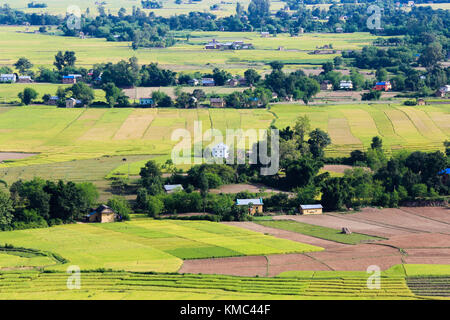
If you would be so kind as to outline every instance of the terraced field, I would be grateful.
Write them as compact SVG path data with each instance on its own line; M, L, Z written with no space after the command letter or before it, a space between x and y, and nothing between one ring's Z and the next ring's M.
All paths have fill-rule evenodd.
M311 119L312 127L317 127L328 132L332 140L332 145L327 148L326 152L330 155L338 155L347 154L356 148L363 150L369 148L372 136L379 135L383 140L384 148L389 152L394 152L401 149L429 151L443 149L442 144L450 135L450 108L446 105L432 105L413 107L409 107L397 105L385 105L381 104L371 105L360 105L310 106L275 105L270 108L277 116L276 125L281 128L292 124L298 113L305 114Z
M228 298L253 299L411 299L415 298L414 294L409 290L404 278L382 278L380 289L368 289L366 277L351 277L322 279L309 277L299 278L257 278L208 275L145 274L123 272L93 272L81 274L81 290L67 290L67 283L68 275L64 273L52 273L22 272L20 273L0 273L0 299L20 298L24 299L116 299L121 298L132 299L136 297L144 299L182 299L188 297L192 299L224 299Z
M77 265L83 269L110 268L118 270L143 271L174 272L180 268L184 259L191 259L238 256L309 252L323 250L319 247L277 238L238 228L211 222L203 221L198 222L140 219L135 221L111 224L82 224L58 226L44 229L22 230L0 233L0 243L13 245L19 247L35 249L56 254L67 260L65 264L42 264L53 270L65 270L69 264ZM0 257L0 262L8 260L8 267L27 267L36 265L35 261L19 259L15 256L3 253ZM0 264L0 270L5 266Z
M367 149L373 136L377 135L381 136L387 152L394 152L401 149L429 151L442 150L444 140L450 138L450 111L447 105L431 105L413 108L395 105L347 105L325 106L275 105L269 110L262 109L248 110L226 109L191 109L187 110L175 109L64 109L48 106L35 106L0 109L0 151L9 151L38 153L34 156L0 164L0 175L9 175L9 167L32 165L43 165L58 162L98 158L104 156L115 156L134 155L143 157L139 159L130 157L131 161L116 166L110 169L111 173L138 174L139 170L146 161L153 157L162 162L169 158L172 149L178 141L171 141L172 132L176 129L188 129L193 138L194 121L201 121L203 133L210 128L220 130L224 135L226 129L266 129L273 121L279 129L292 124L299 115L306 115L311 119L312 127L317 127L329 132L333 143L326 149L327 155L344 155L357 148L363 150ZM37 167L24 168L12 172L10 176L16 178L32 176ZM205 140L205 145L211 143ZM50 172L54 170L40 170Z

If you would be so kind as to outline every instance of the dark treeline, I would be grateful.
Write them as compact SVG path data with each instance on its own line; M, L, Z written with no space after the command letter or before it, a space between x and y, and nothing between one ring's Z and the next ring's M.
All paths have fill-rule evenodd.
M155 16L154 12L146 13L136 6L131 13L127 13L125 9L120 9L117 15L107 14L102 6L98 7L99 15L92 17L88 11L81 18L81 31L67 28L67 23L58 17L45 14L27 14L9 8L6 4L0 11L0 24L18 24L29 23L33 25L59 25L66 36L77 36L82 31L86 35L108 39L110 41L133 41L133 48L144 47L166 47L175 44L171 31L195 30L212 31L249 31L258 30L267 31L273 34L285 32L296 34L302 29L306 32L336 32L336 28L342 28L342 32L370 32L387 35L407 35L415 37L415 41L420 41L422 33L431 31L448 38L450 14L449 10L434 10L429 7L413 7L411 11L402 10L396 7L393 0L376 4L382 8L381 29L368 29L367 20L369 16L367 9L372 3L333 5L327 11L319 8L311 9L296 1L288 2L288 7L294 12L288 12L281 8L274 16L269 12L269 0L252 0L247 9L238 3L236 7L236 13L231 16L220 18L210 13L194 12L168 17Z
M5 3L0 9L0 24L13 25L21 25L27 23L31 25L60 25L64 20L63 18L45 13L26 13L18 10L12 9Z
M95 185L89 182L77 183L70 181L66 182L60 181L56 182L34 178L33 180L27 181L20 180L15 182L8 187L4 181L0 180L4 186L0 190L0 230L24 229L33 228L40 228L83 220L85 216L91 212L98 204L99 193ZM114 196L107 203L119 216L121 220L129 220L129 216L131 209L127 201L120 197Z

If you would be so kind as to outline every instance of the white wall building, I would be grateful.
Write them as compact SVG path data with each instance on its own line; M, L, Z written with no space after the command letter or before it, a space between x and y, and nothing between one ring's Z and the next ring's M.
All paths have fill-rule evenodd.
M215 145L211 150L212 157L217 158L225 158L225 159L229 157L229 147L223 143L218 143L220 144Z
M15 83L17 79L17 78L16 74L1 74L0 77L0 82L7 83Z

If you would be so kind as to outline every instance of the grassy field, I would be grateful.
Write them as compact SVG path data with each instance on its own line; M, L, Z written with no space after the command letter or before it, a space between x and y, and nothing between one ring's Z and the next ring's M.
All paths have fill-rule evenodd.
M193 222L187 221L162 221L147 219L140 219L130 222L107 224L79 224L58 226L42 229L23 230L0 233L0 243L51 252L58 255L69 261L64 264L52 264L46 268L54 270L64 270L70 265L78 265L82 270L102 268L109 268L117 270L139 271L174 272L180 268L183 259L190 259L254 255L278 254L285 253L319 251L323 248L277 238L234 227L206 221ZM1 253L0 262L7 262L7 267L35 266L38 262L30 259L18 259L17 256ZM48 266L47 262L39 266ZM11 259L5 259L5 255Z
M172 47L163 49L157 48L132 50L129 42L109 42L104 39L83 39L45 34L34 34L35 27L30 27L27 33L25 27L9 26L0 26L0 64L11 66L21 57L25 56L34 64L36 69L40 66L53 67L54 56L60 50L71 50L76 52L77 60L77 65L88 68L97 63L114 62L136 56L142 64L157 62L161 65L176 71L184 71L188 72L212 70L214 66L222 67L233 73L243 73L249 66L262 70L269 68L264 64L274 60L279 60L293 64L319 64L334 58L337 54L319 55L309 55L306 50L312 50L316 47L331 43L336 50L347 49L357 49L369 44L376 38L368 33L338 34L306 34L291 38L288 34L280 34L275 38L263 38L256 32L192 32L190 42L185 42L185 33L176 33L183 41ZM221 51L204 49L204 45L214 38L226 41L242 40L254 43L255 50ZM285 51L278 51L278 46L285 46ZM58 34L57 29L51 29L50 33Z
M44 11L54 14L64 14L68 7L75 4L80 8L83 13L89 7L91 16L99 14L92 0L79 0L75 1L67 0L50 0L42 1L48 4L48 7L44 9L31 9L27 8L28 0L4 0L4 3L8 4L12 7L27 12L40 12ZM174 0L162 0L163 5L163 9L142 9L146 12L153 12L157 15L162 16L167 16L183 14L193 11L209 11L211 5L219 3L217 1L211 0L204 0L200 2L193 2L185 1L181 4L176 4ZM122 7L126 9L131 14L133 6L142 8L140 0L108 0L105 6L106 11L115 14ZM235 14L236 2L227 1L226 4L220 4L220 9L216 11L211 11L214 15L221 16L227 16ZM285 3L277 0L271 2L271 11L275 12L284 7ZM247 7L250 1L248 0L241 0L240 3Z
M355 149L367 149L373 136L379 135L383 140L384 148L389 152L401 149L429 151L443 149L442 144L450 135L450 111L447 105L432 105L413 107L408 107L395 104L379 104L369 105L360 104L354 105L300 106L277 105L270 108L277 116L276 124L280 129L291 124L298 114L305 114L311 119L312 127L318 127L328 132L332 140L332 145L325 149L329 155L337 155L350 152Z
M346 244L358 244L362 242L381 240L382 238L357 233L353 233L349 235L343 234L338 230L326 227L319 226L288 220L278 220L276 221L257 221L256 223L267 227L280 229L294 232L307 235L314 237Z
M85 179L87 173L96 171L96 177L105 176L109 173L138 174L139 170L146 161L153 157L162 162L169 158L172 148L177 142L171 140L171 133L178 128L186 128L192 133L194 121L202 121L203 131L213 127L225 133L225 129L266 129L275 119L275 124L279 129L292 124L299 115L307 115L311 120L312 126L329 132L333 144L326 149L328 155L344 155L355 149L368 149L372 136L379 135L387 152L392 152L401 149L429 151L442 149L444 140L450 138L450 113L446 105L431 105L416 107L410 107L395 105L357 105L317 106L285 105L272 106L270 110L262 109L247 110L227 109L92 109L64 109L48 106L10 107L0 108L0 151L29 152L38 154L32 157L0 164L0 176L10 181L21 178L29 178L40 173L45 178L64 178L76 180ZM129 156L128 162L122 162L120 156ZM84 171L76 169L86 165L88 169ZM73 161L94 159L87 163ZM114 156L99 160L103 156ZM62 163L55 167L54 162Z

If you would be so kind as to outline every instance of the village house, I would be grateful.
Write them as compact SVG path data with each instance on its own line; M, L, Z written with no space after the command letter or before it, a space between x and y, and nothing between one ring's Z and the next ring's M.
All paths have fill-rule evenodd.
M343 33L343 28L339 27L338 27L335 29L336 33Z
M66 100L66 108L73 108L77 106L82 104L82 101L78 100L74 98L70 98Z
M202 86L215 86L215 82L213 78L202 78L201 82L202 84Z
M51 96L48 101L48 103L47 101L48 105L57 105L59 98L58 96Z
M261 32L260 36L261 34L261 37L265 38L270 37L270 33L268 32Z
M97 209L93 211L86 217L88 222L95 223L93 222L104 223L114 222L116 218L116 213L109 207L105 205L100 205Z
M261 100L257 97L251 97L249 100L251 108L252 107L261 107L262 105L262 104Z
M388 91L392 89L392 86L390 82L388 81L385 81L381 82L377 82L375 85L374 89L380 91Z
M254 49L253 44L249 43L244 43L244 41L238 41L228 42L224 43L218 42L214 39L212 41L205 45L205 49L210 50L229 50Z
M165 192L169 194L172 193L184 190L182 185L180 184L176 184L174 185L164 185L164 188Z
M233 78L234 79L229 79L227 82L228 85L234 87L238 86L239 85L239 81L237 79Z
M73 76L63 76L62 80L62 84L75 84L77 81L77 79Z
M302 215L321 214L323 209L322 205L318 204L313 204L315 205L300 205L300 212Z
M439 175L443 176L443 182L446 183L450 180L450 168L446 168L444 169L438 173Z
M420 98L418 99L417 100L417 105L426 105L426 101L424 99Z
M278 99L278 94L276 92L272 92L272 99L274 100Z
M333 90L333 84L328 80L324 80L320 85L320 89L323 90Z
M245 77L240 77L236 80L238 80L240 86L247 86L247 79L243 78Z
M227 159L229 156L229 147L223 143L218 143L220 144L215 145L211 150L212 157L217 158L222 158Z
M152 98L140 98L139 100L140 106L154 107L154 102Z
M341 80L340 83L339 88L345 90L351 90L353 89L353 85L351 80Z
M442 98L446 97L446 95L450 93L450 85L446 85L442 87L437 90L435 94L436 97L440 97Z
M196 86L200 83L199 82L198 80L194 78L195 79L192 79L188 80L188 85L191 86Z
M257 213L263 213L263 202L262 198L258 198L260 199L237 199L236 201L236 205L239 206L249 206L249 212L247 212L251 215L253 215Z
M225 100L222 98L210 98L210 106L213 107L221 108L225 107Z
M1 74L0 77L0 82L5 83L15 83L17 79L17 75L15 74Z
M19 76L18 79L18 81L16 82L21 83L32 83L33 81L31 77L29 76Z

